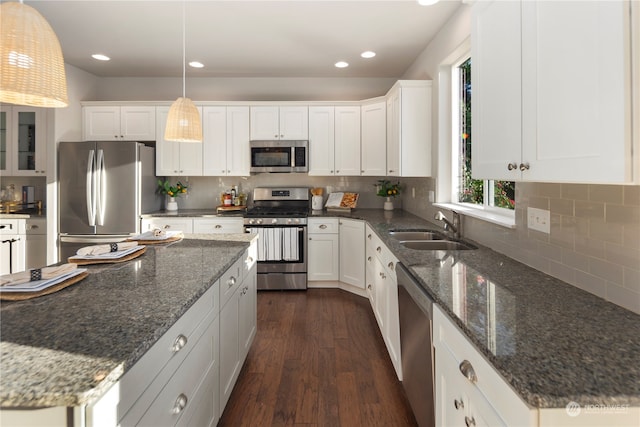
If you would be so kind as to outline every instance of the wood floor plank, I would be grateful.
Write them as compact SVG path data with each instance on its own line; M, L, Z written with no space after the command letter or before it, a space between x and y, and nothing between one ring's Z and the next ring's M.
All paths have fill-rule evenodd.
M336 289L310 289L305 292L258 292L258 327L256 337L236 385L218 426L333 426L356 427L384 426L411 427L416 425L403 389L397 378L367 299Z

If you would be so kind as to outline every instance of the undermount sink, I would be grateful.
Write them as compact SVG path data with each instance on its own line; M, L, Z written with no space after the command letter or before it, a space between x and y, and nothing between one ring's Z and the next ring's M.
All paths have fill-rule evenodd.
M409 240L407 241L400 241L400 244L409 249L420 250L474 250L478 248L474 246L466 243L456 241L442 240Z
M405 230L407 231L399 230L397 231L393 230L389 232L390 236L398 240L405 241L412 241L416 240L421 241L444 240L445 236L437 231L425 230Z

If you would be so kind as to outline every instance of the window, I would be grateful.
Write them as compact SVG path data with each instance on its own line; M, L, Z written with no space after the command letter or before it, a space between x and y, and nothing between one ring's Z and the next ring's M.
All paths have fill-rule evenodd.
M472 130L471 125L472 118L471 113L472 91L471 71L472 63L470 56L466 56L460 61L454 64L452 68L452 120L453 124L452 133L452 157L453 161L452 170L452 193L451 198L452 202L467 204L483 209L509 211L515 210L515 183L509 181L477 180L472 178L471 163Z

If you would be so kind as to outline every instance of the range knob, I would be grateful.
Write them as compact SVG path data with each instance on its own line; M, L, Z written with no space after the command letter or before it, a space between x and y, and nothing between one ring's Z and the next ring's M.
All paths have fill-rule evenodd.
M261 219L257 219L256 222L256 224L262 224L263 220Z
M255 220L254 219L250 219L249 222L249 224L254 224L255 222Z
M289 218L286 220L287 224L289 224L293 223L293 219Z
M275 218L274 217L271 221L272 224L277 224L278 222L279 221Z

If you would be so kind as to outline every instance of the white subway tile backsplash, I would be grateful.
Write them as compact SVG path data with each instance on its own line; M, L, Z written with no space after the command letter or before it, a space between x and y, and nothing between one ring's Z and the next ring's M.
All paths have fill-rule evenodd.
M508 229L469 217L464 218L464 235L528 265L635 312L640 313L640 186L534 183L516 183L516 229ZM528 207L551 210L551 233L547 235L527 229L526 211ZM430 220L436 209L424 202L414 202L404 205L405 209L426 219ZM435 188L435 180L423 178L425 187Z

